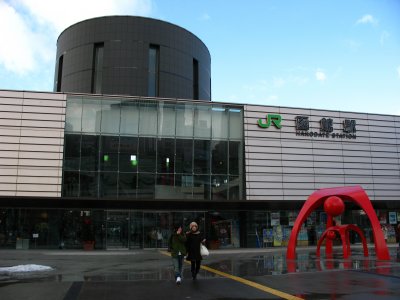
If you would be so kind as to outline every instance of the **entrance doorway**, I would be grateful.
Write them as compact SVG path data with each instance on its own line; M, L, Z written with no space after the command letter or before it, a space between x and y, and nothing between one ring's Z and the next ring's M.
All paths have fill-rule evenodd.
M121 211L107 211L106 232L106 249L128 249L129 223L129 212Z

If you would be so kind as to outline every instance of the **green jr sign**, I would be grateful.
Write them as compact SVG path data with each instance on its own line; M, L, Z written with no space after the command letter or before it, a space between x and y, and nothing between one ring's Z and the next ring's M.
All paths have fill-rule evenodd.
M267 114L266 119L266 123L264 124L262 119L259 119L258 122L258 126L262 128L269 128L272 122L276 128L280 129L282 127L281 123L282 117L281 119L281 115L277 114Z

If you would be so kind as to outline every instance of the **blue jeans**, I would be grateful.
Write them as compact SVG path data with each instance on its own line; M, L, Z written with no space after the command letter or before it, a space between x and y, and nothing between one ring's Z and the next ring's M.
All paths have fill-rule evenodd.
M182 277L183 263L184 256L183 255L179 255L176 257L172 257L172 261L174 270L175 280L178 277Z

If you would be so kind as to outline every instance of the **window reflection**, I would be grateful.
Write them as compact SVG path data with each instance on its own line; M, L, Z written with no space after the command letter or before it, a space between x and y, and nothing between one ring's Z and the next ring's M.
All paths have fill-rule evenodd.
M174 173L175 161L175 139L158 139L157 144L157 172L162 173Z
M141 137L139 140L139 160L138 162L139 172L155 172L156 168L156 139L154 138L149 138Z
M82 135L81 152L82 157L81 160L81 170L90 171L97 171L98 165L98 158L99 152L98 154L99 144L99 136L89 135Z
M129 198L134 199L136 198L137 184L137 173L119 173L119 180L118 185L119 197L122 198Z
M93 197L97 198L98 194L98 173L96 172L81 172L80 175L80 197Z
M101 139L100 163L100 169L103 171L117 171L118 169L118 157L119 141L119 137L117 136L102 136Z
M211 162L212 170L212 174L227 174L228 168L228 145L227 141L212 141L211 147L212 159L212 164Z
M209 174L210 172L210 141L208 140L195 140L194 143L194 173L197 174Z
M81 147L81 135L67 134L66 133L64 140L64 170L79 170L80 165Z
M81 104L80 98L71 98L67 104L66 129L79 134L65 134L63 196L76 197L98 197L153 199L166 199L243 200L243 137L242 111L241 107L192 103L177 103L157 101L125 100L96 97L86 97Z
M121 136L120 139L120 143L119 164L119 168L120 172L135 172L137 171L138 161L138 151L137 147L138 139L137 137L127 137Z

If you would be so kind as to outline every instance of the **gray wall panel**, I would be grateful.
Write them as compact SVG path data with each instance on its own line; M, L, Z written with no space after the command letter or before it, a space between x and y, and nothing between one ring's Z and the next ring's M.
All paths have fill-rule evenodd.
M395 116L377 115L349 112L345 112L251 105L245 105L245 138L247 195L257 186L259 197L250 200L268 200L262 198L259 189L263 189L262 179L267 186L278 184L277 180L281 178L284 198L275 200L304 200L304 196L308 196L304 191L312 193L313 189L346 185L362 185L372 199L385 197L391 200L396 192L400 197L400 117ZM320 132L320 119L325 118L333 118L333 132L337 134L343 134L344 119L352 119L356 121L356 138L323 136L296 135L296 116L305 116L309 118L309 132ZM281 130L272 125L268 128L260 128L257 124L257 119L265 119L267 114L280 114L282 118ZM279 153L282 153L282 174L275 168L269 170L259 166L278 165ZM268 148L265 153L259 148ZM270 153L275 153L274 157L269 157ZM375 192L382 189L384 193ZM273 172L273 177L268 176Z
M0 132L0 196L28 196L61 197L61 184L63 151L66 95L54 93L30 92L20 92L0 91L0 118ZM15 115L15 111L22 112ZM7 112L1 111L2 107Z

